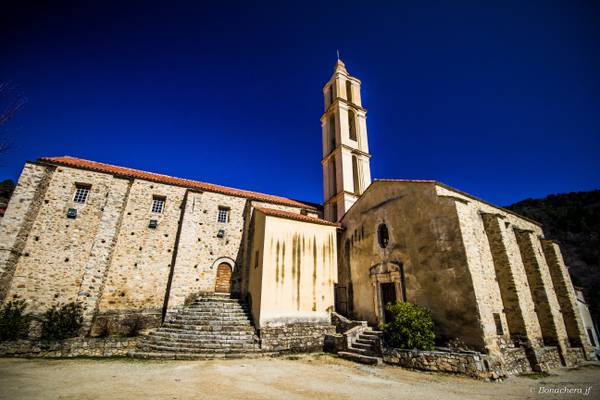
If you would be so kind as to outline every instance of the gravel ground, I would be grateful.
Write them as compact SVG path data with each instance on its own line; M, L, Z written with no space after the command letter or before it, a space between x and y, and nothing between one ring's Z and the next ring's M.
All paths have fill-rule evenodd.
M412 371L390 366L374 367L359 365L325 354L246 360L198 361L142 361L126 359L32 359L0 358L0 399L153 399L284 399L288 400L337 399L442 399L446 400L459 399L600 399L600 363L589 363L579 368L558 370L549 376L512 377L502 382L491 383L453 375ZM549 394L548 390L581 389L582 393ZM591 391L585 396L585 390L591 386Z

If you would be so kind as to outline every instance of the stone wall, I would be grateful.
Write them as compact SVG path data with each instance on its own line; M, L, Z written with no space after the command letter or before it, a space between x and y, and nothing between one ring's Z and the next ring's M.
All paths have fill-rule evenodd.
M537 371L541 371L545 372L549 371L553 369L559 368L563 365L559 351L558 347L552 346L547 346L528 350L530 351L529 357L533 365L533 369Z
M514 375L531 372L532 368L525 349L521 347L517 347L513 348L507 348L502 351L503 367L508 375Z
M44 357L48 358L63 357L100 357L127 356L128 352L135 349L137 345L138 338L107 337L109 338L75 338L52 342L32 341L28 341L24 340L11 342L4 342L0 343L0 356L27 357Z
M464 374L475 378L496 380L504 378L506 375L499 362L489 356L474 352L454 352L432 351L410 350L391 348L383 348L383 359L386 363L407 368L430 371Z
M276 327L266 327L259 330L260 343L262 351L293 352L314 352L323 351L324 347L324 340L326 335L331 335L335 333L335 327L331 325L303 324L290 324Z
M122 321L132 316L141 316L146 328L158 326L165 312L177 310L194 295L214 292L217 267L220 262L227 262L233 269L233 293L246 291L243 280L248 258L247 248L249 221L253 209L248 198L206 191L202 192L183 187L65 166L27 163L24 169L5 216L0 224L0 300L17 298L27 300L28 312L38 317L54 304L78 301L84 306L84 331L93 335L107 322L115 332L123 332ZM76 185L90 185L90 192L84 204L73 202ZM152 203L155 196L163 198L165 202L162 213L152 212ZM255 202L262 206L300 212L300 208L260 202ZM217 217L220 206L229 210L229 221L218 222ZM76 218L68 218L67 210L73 208L77 210ZM157 220L157 227L151 227L149 220Z
M583 349L580 347L569 347L566 352L564 356L567 366L571 366L580 364L586 361L586 356Z

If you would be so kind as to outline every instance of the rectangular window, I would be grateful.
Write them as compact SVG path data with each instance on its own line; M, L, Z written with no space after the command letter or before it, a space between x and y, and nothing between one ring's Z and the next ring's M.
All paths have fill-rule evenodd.
M259 264L259 251L255 251L255 263L254 268L258 268Z
M153 196L152 209L152 213L162 213L164 209L165 199L164 197Z
M91 187L92 186L86 185L78 185L80 184L76 185L76 191L73 200L76 203L85 204Z
M496 327L496 331L497 335L501 336L504 335L504 332L501 317L499 313L493 313L493 315Z
M218 212L218 222L222 223L226 223L229 222L229 213L230 209L225 207L219 207Z
M588 337L592 346L595 347L596 347L596 343L595 342L593 333L591 329L589 328L585 329L587 330Z

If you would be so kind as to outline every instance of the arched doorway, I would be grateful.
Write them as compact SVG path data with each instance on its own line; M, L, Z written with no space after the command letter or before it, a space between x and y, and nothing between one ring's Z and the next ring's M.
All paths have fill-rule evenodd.
M217 273L215 287L215 293L219 293L228 294L231 292L232 270L231 266L227 263L222 262L218 265L217 269Z

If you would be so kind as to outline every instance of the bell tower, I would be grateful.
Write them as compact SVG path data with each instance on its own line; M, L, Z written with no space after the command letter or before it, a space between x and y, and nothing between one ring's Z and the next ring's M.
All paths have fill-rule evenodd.
M361 106L361 80L349 75L344 63L338 59L332 76L323 88L325 111L321 117L323 156L322 160L324 189L324 218L330 221L339 221L345 213L371 183L370 166L370 158L366 122L366 109Z

